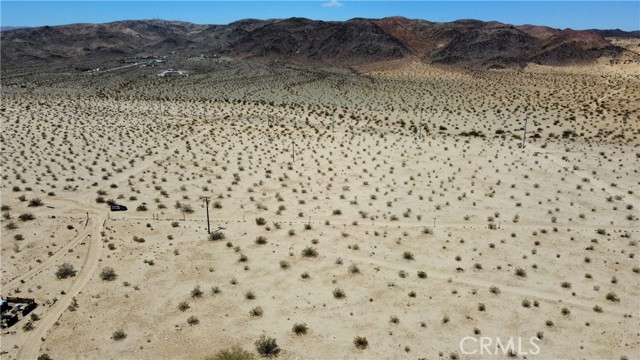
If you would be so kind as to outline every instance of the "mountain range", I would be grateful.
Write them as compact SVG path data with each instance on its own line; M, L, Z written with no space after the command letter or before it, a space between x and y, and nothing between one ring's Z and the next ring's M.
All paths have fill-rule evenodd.
M531 25L516 26L493 21L463 20L442 23L396 17L368 19L357 18L340 22L334 21L328 22L297 18L264 20L246 19L223 25L201 25L185 22L157 20L131 20L100 24L74 24L53 27L49 26L8 30L0 33L1 58L4 65L65 61L83 62L93 59L120 58L161 55L170 52L198 55L222 55L242 58L279 60L313 64L350 65L408 58L416 58L427 63L487 67L521 66L530 63L550 65L584 64L591 63L604 56L616 57L630 51L612 44L605 37L640 37L640 32L626 32L619 30L588 30L580 31Z

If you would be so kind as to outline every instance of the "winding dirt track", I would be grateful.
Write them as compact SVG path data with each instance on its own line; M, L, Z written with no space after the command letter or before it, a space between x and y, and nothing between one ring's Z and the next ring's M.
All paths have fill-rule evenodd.
M100 233L106 218L101 218L94 213L95 216L91 217L85 230L74 239L67 247L71 248L82 240L87 239L89 246L88 252L83 265L76 275L70 289L54 304L48 308L44 312L41 319L37 323L35 329L28 333L28 335L20 349L17 356L18 359L35 359L39 356L42 343L42 339L46 338L47 333L56 322L68 308L72 301L73 297L77 296L96 271L102 251L102 245L100 241ZM56 262L56 259L63 255L67 251L60 251L50 258L51 261L46 261L25 275L26 278L34 275ZM16 279L11 282L14 283L22 279Z
M76 199L53 198L47 199L47 203L55 205L54 209L59 208L63 210L45 211L46 215L68 215L69 211L80 214L86 212L89 217L86 227L71 241L42 263L10 281L2 286L4 290L12 290L39 273L54 266L70 249L74 248L83 241L88 243L89 248L83 265L74 278L70 289L53 304L44 311L40 320L36 322L34 330L27 332L16 358L32 360L39 356L42 344L52 326L57 322L72 302L74 297L78 295L96 272L102 252L101 233L108 216L108 211L104 206L92 205L92 193L77 194ZM113 181L118 182L125 181L129 176L137 174L152 166L155 161L162 158L163 154L148 157L140 163L114 177ZM177 145L168 150L172 151Z

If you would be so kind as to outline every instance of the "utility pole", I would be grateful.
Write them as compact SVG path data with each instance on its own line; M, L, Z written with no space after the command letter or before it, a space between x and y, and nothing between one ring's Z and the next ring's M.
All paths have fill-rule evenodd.
M528 119L525 119L525 124L524 128L523 137L522 148L526 147L525 146L526 138L526 133L527 123Z
M212 233L210 231L209 213L208 209L209 205L210 198L209 197L205 197L205 203L207 219L207 224L208 234Z

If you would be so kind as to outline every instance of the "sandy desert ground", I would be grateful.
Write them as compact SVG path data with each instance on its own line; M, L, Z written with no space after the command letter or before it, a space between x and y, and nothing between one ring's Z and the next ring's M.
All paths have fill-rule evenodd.
M154 70L132 69L94 74L57 73L3 74L1 117L2 296L34 297L41 306L1 334L2 359L34 359L45 354L54 359L205 359L235 345L259 358L255 343L263 335L276 339L281 359L475 359L479 358L576 359L640 359L640 265L638 258L640 191L640 65L553 68L533 65L521 70L451 71L415 62L367 65L357 69L306 68L284 63L197 58L183 60L193 69L188 77L157 78ZM467 355L459 345L465 337L492 339L491 353L481 353L474 339L466 342ZM495 340L522 339L522 347L496 351ZM55 275L64 263L73 267L72 276L60 279ZM214 241L207 233L205 197L211 198L208 207ZM127 212L108 212L111 201L129 207ZM526 146L521 148L524 123L528 124Z

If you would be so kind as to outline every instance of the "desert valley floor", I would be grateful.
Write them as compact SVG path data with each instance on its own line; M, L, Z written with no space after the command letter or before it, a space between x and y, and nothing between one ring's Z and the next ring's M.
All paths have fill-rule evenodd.
M416 62L374 64L353 69L323 68L225 58L192 58L180 60L197 70L186 76L157 77L157 69L127 68L112 71L82 72L3 73L1 116L2 296L33 297L40 306L1 334L2 359L34 359L45 353L53 359L204 359L234 345L258 356L254 343L263 335L277 339L281 359L473 359L477 358L578 359L636 359L640 357L640 264L638 260L640 189L640 67L636 65L600 65L553 68L533 65L517 70L448 70ZM461 338L522 338L522 347L505 354L464 354L460 348ZM108 202L128 206L125 212L110 212ZM208 235L205 197L210 198L208 209L212 236ZM354 345L355 337L367 338L368 347ZM534 338L540 353L531 354L530 338ZM527 125L526 147L521 147L525 121Z

